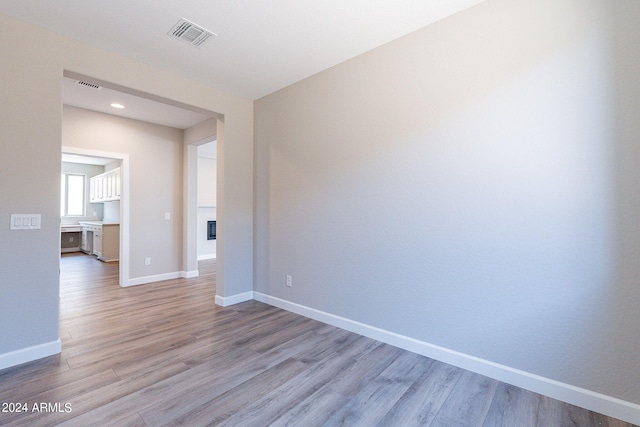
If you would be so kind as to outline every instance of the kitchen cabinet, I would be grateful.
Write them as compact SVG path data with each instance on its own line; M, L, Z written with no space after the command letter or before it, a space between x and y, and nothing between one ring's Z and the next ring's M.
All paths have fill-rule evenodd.
M82 226L82 232L81 251L88 254L93 254L93 232L89 230L90 226Z
M119 233L120 226L116 223L105 223L92 221L90 222L81 222L80 224L83 228L83 233L82 250L86 253L96 255L99 260L106 262L115 261L119 260Z
M100 226L96 226L98 227L93 227L93 254L97 256L100 259L102 256L102 227Z
M100 255L96 254L100 260L107 262L112 261L117 261L119 258L119 246L120 228L119 224L105 224L101 227L100 240Z
M111 201L120 200L121 194L121 168L117 168L112 170L90 178L90 203L99 203Z
M61 253L77 252L80 248L82 229L82 227L78 225L70 225L66 224L61 226Z

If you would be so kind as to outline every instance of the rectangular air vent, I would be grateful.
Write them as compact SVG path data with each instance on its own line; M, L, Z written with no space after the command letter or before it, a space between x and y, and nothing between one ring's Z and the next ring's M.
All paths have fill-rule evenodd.
M215 34L183 18L178 21L178 22L167 34L177 39L194 46L199 47L211 37L215 37Z
M77 80L76 83L77 84L81 86L82 86L93 89L100 90L102 89L102 87L98 85L82 81Z

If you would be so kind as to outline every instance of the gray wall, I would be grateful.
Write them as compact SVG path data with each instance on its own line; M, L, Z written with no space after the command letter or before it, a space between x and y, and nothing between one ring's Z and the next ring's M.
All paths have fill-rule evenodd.
M253 282L253 109L252 102L129 59L37 28L0 14L0 55L2 59L0 87L2 125L0 131L0 365L43 355L58 348L60 218L59 214L60 190L62 115L62 80L64 72L77 73L138 91L224 115L224 138L219 137L219 144L227 148L219 151L220 163L228 167L219 169L218 183L222 181L227 192L218 192L218 221L226 212L228 220L221 225L226 238L218 248L217 267L219 271L217 294L223 296L251 291ZM9 229L10 213L42 214L41 230L13 231Z
M9 30L9 26L0 14L2 71L0 82L0 116L3 122L0 131L0 354L58 341L58 285L60 246L60 136L62 104L60 95L61 85L61 62L55 51L46 44L32 44L27 36ZM10 231L10 213L41 214L42 226L40 230Z
M543 1L490 0L261 99L255 102L256 180L256 291L517 369L640 404L639 336L638 332L640 227L639 155L640 75L640 1L583 0ZM293 275L293 288L285 287L286 274Z

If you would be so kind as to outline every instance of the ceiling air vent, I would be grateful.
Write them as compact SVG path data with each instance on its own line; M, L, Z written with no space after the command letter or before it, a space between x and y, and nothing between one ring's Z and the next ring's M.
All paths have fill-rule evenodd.
M177 39L197 47L199 47L211 37L217 35L183 18L167 33L171 36Z
M90 83L84 81L76 80L76 84L80 85L81 86L93 89L100 90L102 89L102 87L98 85Z

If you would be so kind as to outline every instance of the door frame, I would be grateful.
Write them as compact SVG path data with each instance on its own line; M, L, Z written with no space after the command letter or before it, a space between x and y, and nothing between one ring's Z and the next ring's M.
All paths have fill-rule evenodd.
M128 154L119 153L65 146L61 146L61 153L108 158L121 161L121 181L120 218L120 234L119 257L119 287L127 287L129 283L129 278L130 234L129 230L130 226L130 218L129 172L130 167Z

